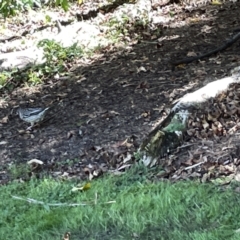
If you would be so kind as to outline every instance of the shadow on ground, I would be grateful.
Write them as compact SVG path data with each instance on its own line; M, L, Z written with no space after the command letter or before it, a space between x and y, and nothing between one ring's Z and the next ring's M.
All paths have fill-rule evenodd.
M223 52L202 61L178 67L173 72L168 61L186 57L189 53L199 54L210 50L223 43L238 26L239 20L238 10L240 5L239 1L233 9L219 11L216 17L179 28L161 28L160 41L143 41L135 45L131 50L119 52L106 53L96 62L88 66L79 66L73 73L73 79L60 80L48 79L43 86L35 88L18 88L10 95L6 106L2 105L0 115L1 122L0 143L0 153L2 165L14 162L25 162L31 159L39 159L46 163L51 172L58 162L74 159L78 166L71 173L71 167L67 166L68 173L80 174L83 168L89 166L96 168L100 166L105 169L118 167L129 150L135 151L144 137L167 113L174 101L178 99L188 92L203 86L206 82L221 78L229 74L229 70L238 65L240 47L239 42ZM21 131L28 126L13 114L19 105L24 106L52 106L47 115L47 121L38 127L31 133ZM188 14L188 18L193 18L200 12L196 10ZM209 17L212 11L203 13ZM8 121L3 120L8 116ZM204 31L207 27L210 31ZM213 6L208 6L213 10Z

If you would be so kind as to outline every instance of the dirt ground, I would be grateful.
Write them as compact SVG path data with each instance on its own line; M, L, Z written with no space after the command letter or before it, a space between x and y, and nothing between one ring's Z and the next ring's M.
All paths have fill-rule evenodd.
M134 162L133 153L137 149L144 138L168 112L174 101L186 94L200 88L208 82L227 76L232 68L239 65L240 57L240 45L239 41L224 51L203 60L178 67L173 71L168 61L184 58L193 54L200 54L209 51L222 44L233 35L235 29L239 28L240 18L239 14L240 2L230 3L221 7L209 5L190 11L186 9L180 13L175 21L165 26L159 26L160 33L157 39L140 41L129 50L109 52L105 50L99 59L88 66L81 65L76 67L72 80L61 80L49 79L42 85L35 87L20 87L14 90L8 97L7 105L1 104L0 119L0 152L1 164L0 181L3 183L8 180L8 176L5 172L10 163L25 163L32 159L38 159L44 162L43 169L55 176L76 176L80 178L87 178L90 174L97 176L109 170L113 170ZM19 119L15 113L18 106L50 106L45 122L30 132L25 131L27 124ZM189 151L194 152L200 140L196 140L193 147L183 148L174 153L175 158L189 159ZM220 144L227 141L226 137L213 144ZM170 174L160 175L158 176L168 178ZM237 156L238 152L236 147L233 153ZM174 172L178 168L175 163ZM171 177L173 177L173 171L171 167ZM167 162L169 157L164 158ZM184 22L189 24L183 26Z

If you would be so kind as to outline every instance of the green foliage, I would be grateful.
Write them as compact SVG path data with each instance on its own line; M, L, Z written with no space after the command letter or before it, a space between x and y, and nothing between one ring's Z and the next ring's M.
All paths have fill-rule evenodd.
M67 11L69 7L69 1L67 0L56 0L56 4L57 6L61 6L65 11Z
M2 14L5 18L7 17L16 15L18 13L33 7L34 2L38 3L39 6L41 6L41 1L39 0L3 0L1 1L0 2L0 14ZM66 12L69 8L69 0L50 0L45 4L47 5L51 5L52 7L61 6Z
M83 53L82 49L77 46L77 44L72 45L71 47L65 48L64 48L59 44L51 40L41 40L38 45L39 47L43 47L44 51L44 55L47 61L46 62L41 70L43 74L46 74L61 73L68 70L66 68L66 63L69 62L73 61L76 57L81 57Z
M6 72L1 72L0 75L0 89L4 87L5 86L6 86L8 80L11 76L11 73L9 73L5 71Z
M7 90L11 91L14 87L18 86L23 83L31 86L43 83L43 80L56 74L63 74L68 72L68 65L73 63L76 58L80 58L83 54L82 49L75 44L70 47L64 48L59 44L53 41L47 40L42 40L38 46L43 48L46 61L43 65L31 67L23 71L19 70L13 70L10 72L5 71L0 73L0 90Z
M11 82L13 78L18 72L19 71L15 69L10 72L6 71L2 71L0 74L0 90L5 89L6 91L6 89L10 91L14 88L14 83Z
M126 14L123 14L119 17L114 17L110 18L108 22L104 23L109 27L109 29L107 33L109 39L116 43L121 41L123 42L130 37L132 39L133 37L138 39L142 36L139 34L136 35L137 32L142 32L143 29L146 29L149 24L149 19L147 15L140 15L142 16L136 19L133 19Z
M25 179L29 178L30 168L28 165L24 164L20 164L16 165L17 164L13 164L8 167L8 169L9 175L11 179Z
M64 73L68 71L67 64L72 62L77 58L81 57L83 53L82 49L77 46L77 44L75 44L70 47L64 48L59 44L51 40L43 40L39 42L38 47L42 47L44 51L44 55L46 59L46 63L45 63L41 66L37 66L32 68L28 70L27 74L28 78L28 82L32 85L36 85L37 84L42 83L44 77L45 78L49 77L57 73L58 74Z
M31 85L36 85L42 83L41 75L40 71L36 72L35 72L31 70L29 70L29 80L28 80Z
M136 161L140 161L138 160L142 159L142 157L143 157L141 152L140 151L136 151L135 153L134 151L134 157Z
M19 12L24 10L29 7L32 7L33 3L33 0L2 0L4 1L0 1L0 14L1 14L5 17L16 15Z

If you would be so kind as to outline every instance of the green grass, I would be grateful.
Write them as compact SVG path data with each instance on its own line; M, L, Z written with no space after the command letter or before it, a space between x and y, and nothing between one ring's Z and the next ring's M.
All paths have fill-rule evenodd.
M240 228L239 218L240 214L240 194L230 190L222 191L219 187L208 184L201 184L194 182L182 182L174 183L164 182L150 183L144 176L140 176L135 169L122 176L108 176L91 182L91 188L86 191L71 192L71 189L80 183L68 181L57 181L52 179L34 180L23 183L13 183L1 187L0 196L0 207L1 211L0 218L0 233L1 239L26 239L30 240L45 239L60 239L66 231L71 231L70 240L79 239L112 239L152 239L176 240L183 239L203 240L240 239L240 235L234 232ZM31 204L25 201L13 199L12 195L27 198L32 198L46 203L45 205ZM48 206L47 203L86 203L88 205L75 207L63 206ZM94 201L96 193L98 197L95 205ZM116 201L116 203L105 203L109 201Z

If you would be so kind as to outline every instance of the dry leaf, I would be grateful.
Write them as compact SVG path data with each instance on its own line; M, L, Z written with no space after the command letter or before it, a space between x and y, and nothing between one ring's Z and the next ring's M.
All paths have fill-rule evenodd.
M141 66L141 67L137 69L137 73L142 72L146 72L148 71L144 68L146 67Z
M8 116L4 117L0 120L0 123L8 123L9 118L8 117Z
M209 25L204 25L201 30L201 32L206 33L210 33L212 28L213 27L207 26Z
M102 170L100 169L95 170L93 172L93 176L96 177L100 176L102 174Z
M91 173L89 173L89 180L92 180L94 177L95 176Z
M240 182L240 173L237 173L235 176L235 180L239 182Z
M91 187L91 183L87 183L83 186L82 190L85 190L83 191L90 189Z
M64 235L62 240L70 240L70 232L66 232Z
M73 187L71 190L71 192L81 191L85 191L91 188L91 183L86 183L84 186L80 187Z
M187 55L189 57L194 57L198 55L194 52L188 52Z
M211 3L213 5L222 5L222 2L221 2L217 0L212 0Z
M125 163L131 160L132 156L130 153L127 153L127 156L123 159L123 163Z

